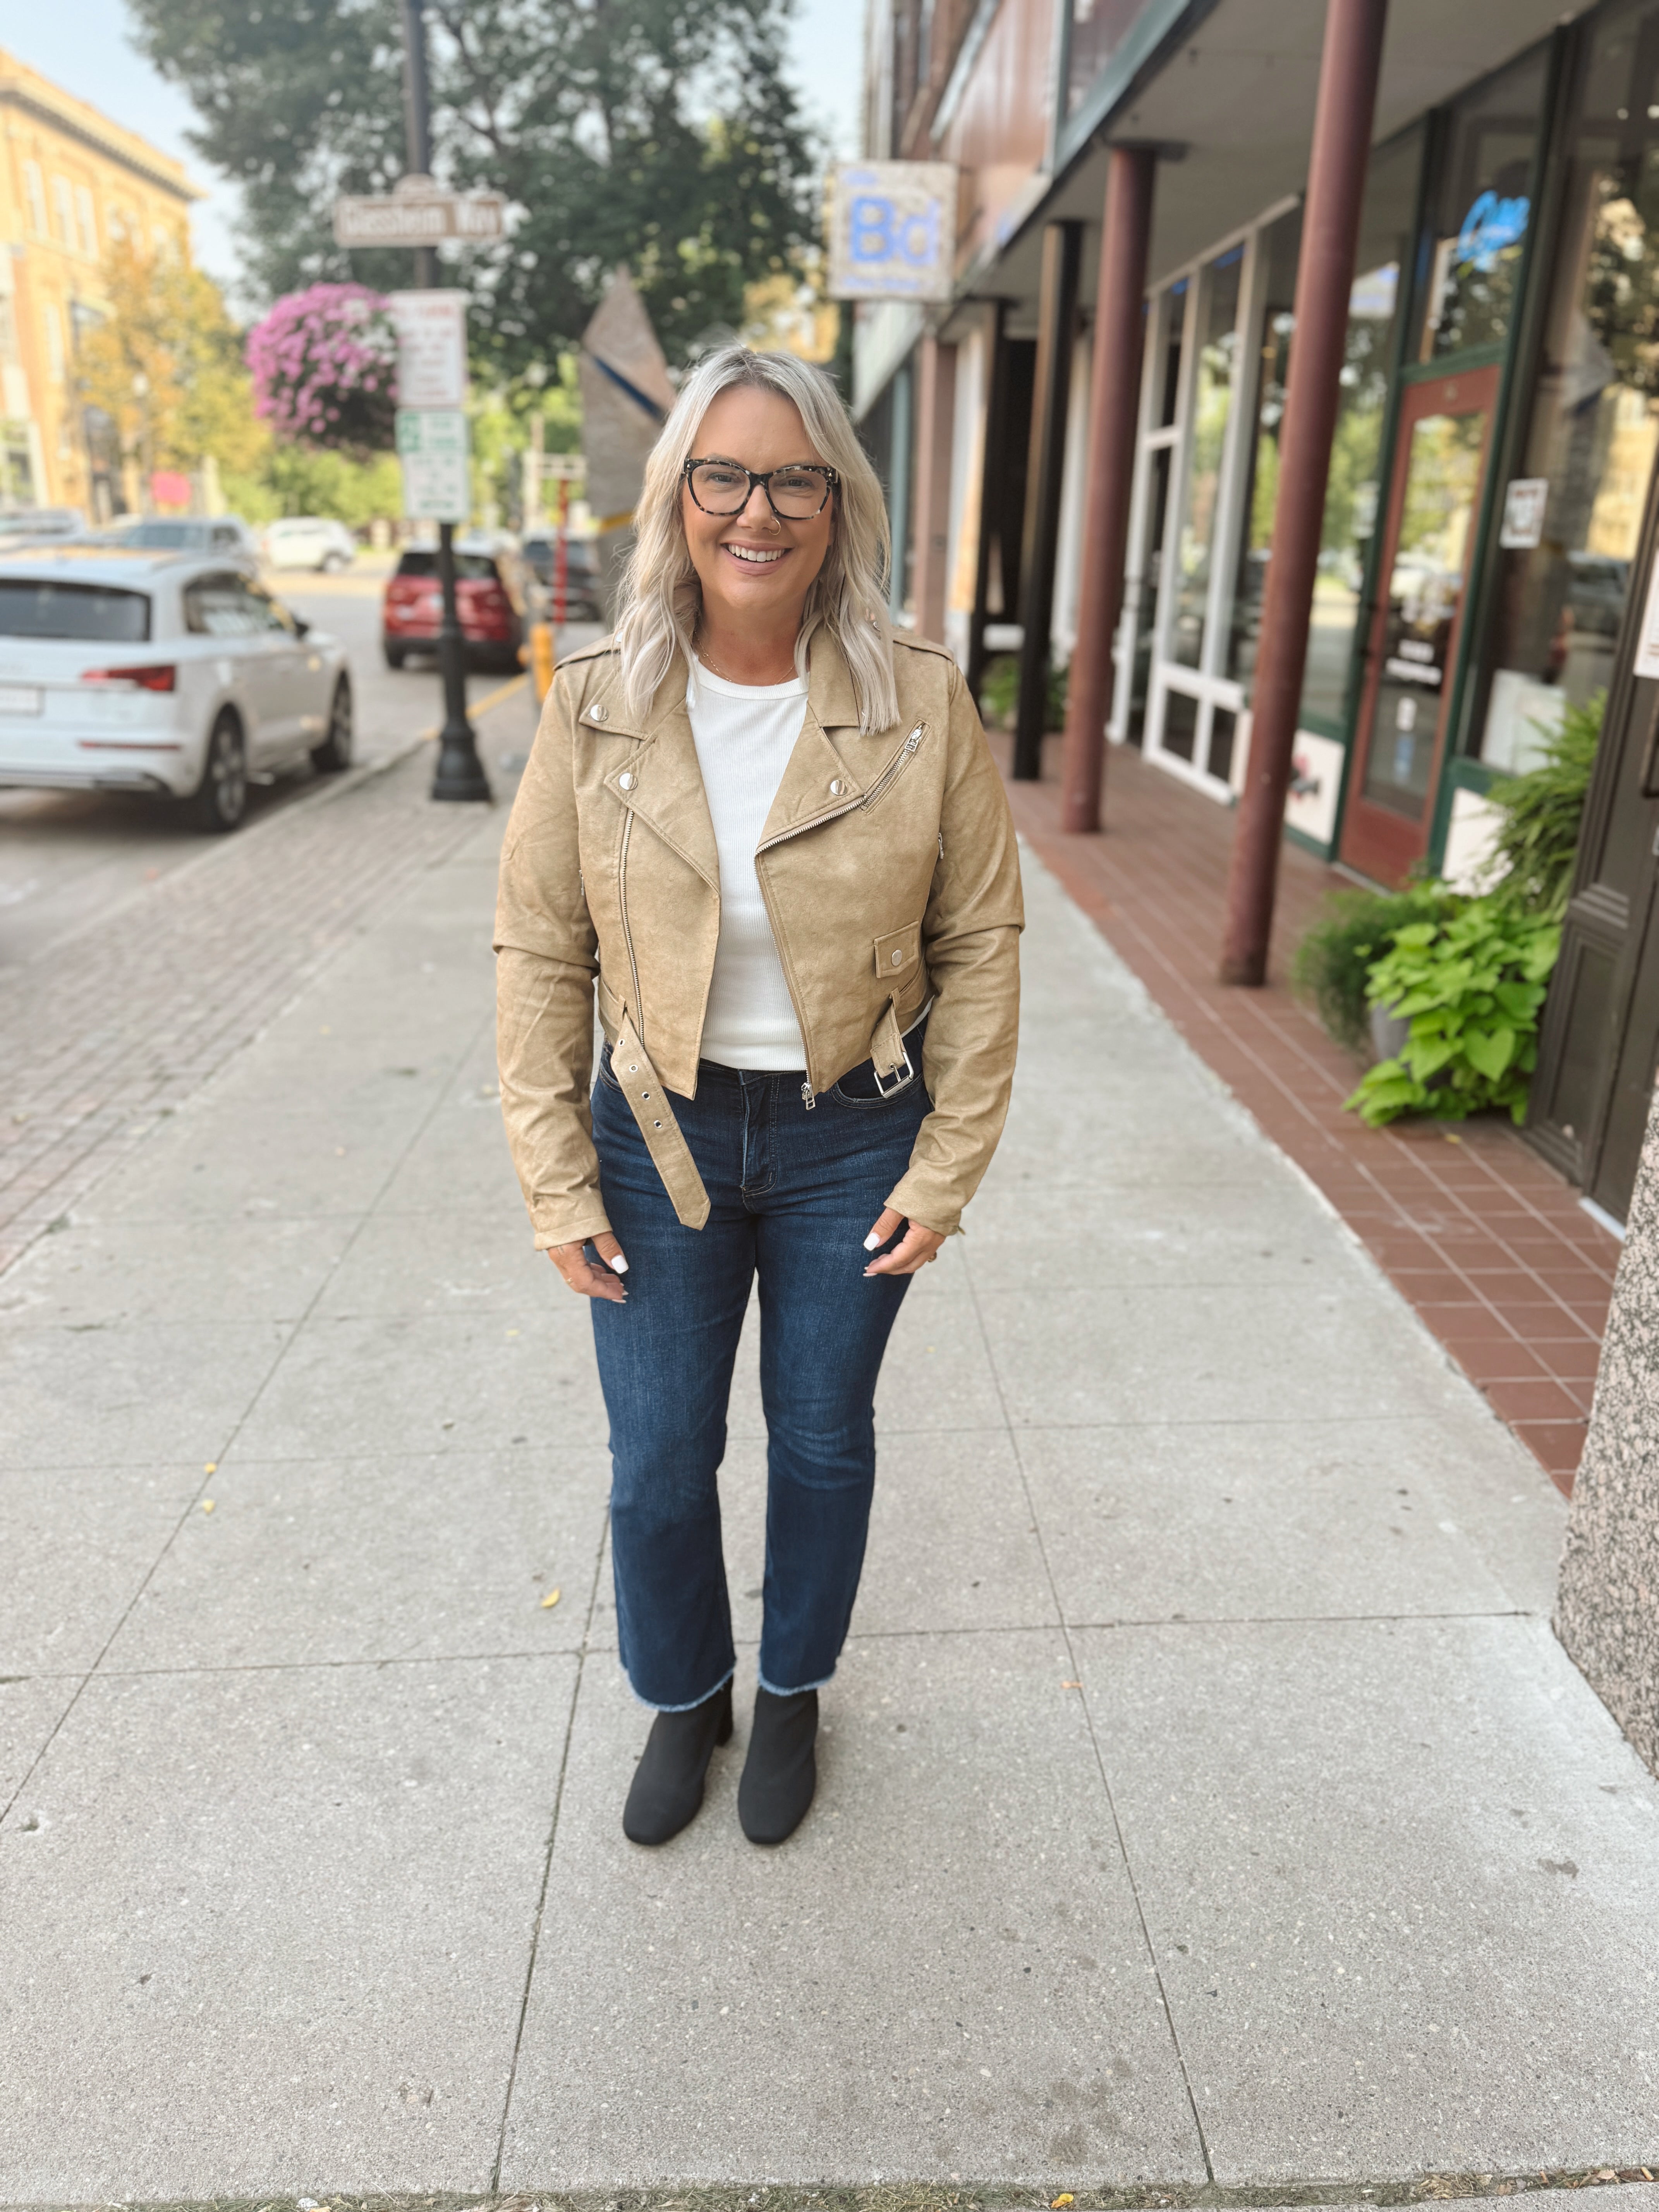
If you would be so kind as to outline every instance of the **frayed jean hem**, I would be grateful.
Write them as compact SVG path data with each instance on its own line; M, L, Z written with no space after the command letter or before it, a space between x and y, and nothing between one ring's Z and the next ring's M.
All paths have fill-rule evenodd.
M836 1669L833 1666L829 1673L814 1681L789 1689L781 1688L768 1681L763 1674L757 1674L758 1686L771 1695L778 1697L800 1696L823 1687L834 1678Z
M735 1673L735 1662L726 1671L708 1693L686 1704L672 1705L659 1705L643 1697L629 1677L629 1689L636 1702L646 1709L659 1713L680 1713L692 1711L707 1703L733 1679Z

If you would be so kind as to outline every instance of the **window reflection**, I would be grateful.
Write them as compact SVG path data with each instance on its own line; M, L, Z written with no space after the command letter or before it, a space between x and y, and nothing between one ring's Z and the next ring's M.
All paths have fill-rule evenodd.
M1546 78L1546 58L1540 52L1523 60L1455 107L1432 212L1435 245L1420 353L1425 362L1504 340L1510 333L1525 243L1532 216L1531 177Z
M1591 46L1576 142L1569 166L1540 372L1518 489L1510 489L1501 539L1490 685L1480 721L1480 757L1510 773L1531 766L1568 703L1580 703L1608 683L1659 434L1659 8L1626 8L1598 28Z
M1237 331L1242 248L1236 248L1212 264L1200 312L1200 349L1192 400L1189 458L1182 498L1182 516L1176 543L1176 569L1175 602L1170 641L1170 658L1182 665L1196 668L1200 662L1211 568L1211 556L1226 427L1237 371Z

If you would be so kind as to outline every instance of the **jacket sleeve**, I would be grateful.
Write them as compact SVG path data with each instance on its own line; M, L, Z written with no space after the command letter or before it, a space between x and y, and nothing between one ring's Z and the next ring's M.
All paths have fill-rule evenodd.
M582 887L574 774L574 712L571 674L561 669L550 690L529 761L508 823L501 866L494 942L497 958L497 1041L501 1104L508 1144L539 1249L589 1237L610 1226L600 1196L589 1102L592 1063L597 939Z
M1024 921L1017 838L1005 790L966 684L954 667L950 677L949 757L940 818L941 850L923 923L923 943L934 996L926 1036L923 1073L933 1109L921 1126L908 1170L887 1201L891 1208L936 1231L953 1234L995 1151L1006 1120L1017 1049L1019 996L1018 938Z

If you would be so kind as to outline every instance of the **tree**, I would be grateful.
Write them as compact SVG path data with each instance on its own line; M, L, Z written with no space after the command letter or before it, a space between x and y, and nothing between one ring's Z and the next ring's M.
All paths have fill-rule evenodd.
M743 325L746 288L793 268L815 233L816 148L781 71L785 0L428 0L436 167L453 181L500 188L519 210L510 241L469 253L465 273L477 305L476 337L504 376L575 343L617 263L628 262L671 359ZM271 292L349 276L386 289L410 282L410 257L384 251L344 254L331 242L328 206L337 191L386 191L402 171L401 56L394 0L131 0L143 52L192 101L202 120L192 143L243 186L254 275Z
M171 251L149 252L130 234L112 241L102 273L106 308L102 320L82 337L76 368L83 400L110 417L124 463L146 477L157 469L191 471L210 456L223 469L243 471L255 466L268 440L254 413L250 378L241 359L241 340L211 279Z

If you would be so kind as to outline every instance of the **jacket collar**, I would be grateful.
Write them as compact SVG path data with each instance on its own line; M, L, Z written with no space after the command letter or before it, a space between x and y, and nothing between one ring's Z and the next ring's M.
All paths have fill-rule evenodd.
M579 716L590 731L629 741L604 778L614 795L718 892L720 878L718 849L686 703L687 665L678 653L646 714L629 714L615 657L603 662ZM850 675L837 641L821 626L809 647L808 695L801 732L792 751L763 829L763 849L859 802L863 787L848 759L829 732L856 732L857 714Z

